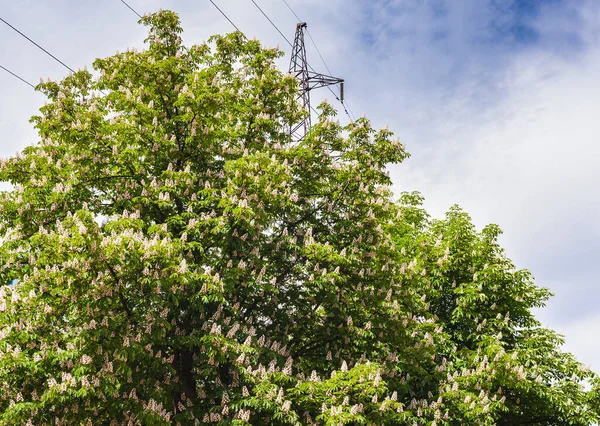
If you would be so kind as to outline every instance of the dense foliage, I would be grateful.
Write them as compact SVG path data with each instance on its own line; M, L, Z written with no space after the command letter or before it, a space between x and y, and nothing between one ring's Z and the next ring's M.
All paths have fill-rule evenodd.
M373 130L366 117L341 127L331 106L322 103L320 119L303 141L292 142L287 128L304 114L294 101L297 88L294 78L278 71L273 61L282 54L236 33L212 38L207 45L184 47L177 15L164 11L141 19L150 28L146 51L128 51L94 62L95 74L82 70L58 82L43 82L38 87L50 100L33 119L41 141L0 164L0 180L13 183L14 189L0 194L0 282L18 281L16 285L0 287L0 424L57 425L283 424L361 425L589 425L598 420L597 377L560 348L561 338L535 321L530 308L543 305L549 293L534 285L529 272L516 270L496 241L500 229L490 225L478 233L465 213L454 207L443 220L433 220L423 211L419 194L405 194L395 202L385 165L402 162L408 155L389 130Z

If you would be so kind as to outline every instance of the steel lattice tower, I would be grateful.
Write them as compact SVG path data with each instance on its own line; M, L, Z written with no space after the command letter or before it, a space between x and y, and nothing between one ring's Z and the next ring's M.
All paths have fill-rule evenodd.
M305 22L297 24L294 42L292 49L289 72L294 75L299 82L299 94L296 101L300 102L307 114L304 120L291 126L290 131L293 139L298 141L304 138L311 126L311 114L310 91L317 88L340 84L340 99L343 103L343 86L344 80L339 78L315 72L308 66L304 37L307 26Z

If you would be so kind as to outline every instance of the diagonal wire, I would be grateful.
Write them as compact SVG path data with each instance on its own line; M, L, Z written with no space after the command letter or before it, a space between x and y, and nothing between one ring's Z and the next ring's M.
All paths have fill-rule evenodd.
M263 15L279 33L288 44L292 47L293 47L293 45L277 26L254 0L251 0L252 2L259 10ZM311 105L311 110L317 115L319 115L318 111L313 107ZM309 65L311 64L307 64L312 71L317 72Z
M332 93L336 100L338 100L344 109L345 112L351 120L355 120L355 116L349 106L347 101L342 101L338 95L328 86L327 87L331 93ZM307 33L311 41L322 61L329 74L333 75L318 47L315 41L307 28ZM286 0L282 0L283 2L299 22L303 22L297 14ZM315 72L313 68L309 63L309 68L314 72Z
M231 24L237 31L242 32L232 21L215 3L213 0L209 0L213 5Z
M256 0L251 0L252 2L259 10L271 24L279 33L292 48L293 46L292 44L282 32L269 17L260 7L255 1Z
M306 30L306 31L310 39L318 54L329 73L329 75L333 75L333 74L329 68L322 54L321 53L307 27Z
M285 0L283 0L283 1L288 8L297 19L299 23L300 21L301 23L301 19L299 17L291 7L287 1Z
M142 16L132 7L126 2L123 0L119 0L127 7L141 19L142 19Z
M26 35L15 27L2 18L0 16L0 20L31 43L37 47L56 61L63 66L73 73L77 73L74 69L70 67L51 53ZM35 89L35 86L19 76L1 65L0 67L4 70L22 81ZM101 90L99 91L103 94L106 94Z
M345 102L340 101L347 109L350 113L351 118L354 122L356 120L355 116L347 101L343 101Z
M292 47L293 47L293 45L289 40L282 32L274 23L269 17L259 6L255 1L256 0L251 0L254 4L271 24L279 33L288 44ZM307 64L311 71L316 72L313 67L309 64Z
M318 47L314 39L307 27L306 31L311 41L317 52L323 63L330 75L333 75ZM297 19L300 23L302 21L286 0L282 0L287 7L290 11Z
M212 4L231 24L236 30L241 32L241 31L232 21L216 4L213 0L209 0ZM142 18L142 16L132 7L126 2L124 0L120 0L120 1L139 17Z
M0 16L0 20L8 26L26 39L40 49L59 63L72 72L75 73L75 71L70 67L60 60L55 56L41 46L30 38L2 18Z
M331 71L319 49L310 32L307 27L306 31L312 43L323 63L325 67L329 73L329 75L333 75L332 71ZM354 115L350 107L347 102L345 104L336 94L329 86L327 86L331 92L342 105L346 114L350 118L355 121ZM288 4L286 0L283 0L284 2L296 17L298 17ZM340 89L340 97L341 95L341 87Z
M306 31L311 41L322 61L324 65L328 71L330 75L334 75L333 74L329 68L325 60L308 29L306 27ZM298 22L303 22L286 0L282 0L287 7L293 15L297 18ZM314 73L314 68L313 71Z
M345 104L335 92L328 86L326 86L333 95L337 101L339 101L342 106L344 110L344 111L349 118L354 121L354 119L350 114L347 107L347 103Z
M327 65L324 59L313 38L308 29L306 27L306 31L312 43L320 57L323 63L331 76L333 74ZM286 0L282 0L290 11L296 17L299 22L303 22ZM310 69L314 72L316 71L308 64Z
M5 66L0 65L0 68L23 82L28 85L35 89L35 86L26 80L15 73L4 67Z
M291 43L279 29L254 0L251 0L254 4L271 24L279 33L286 41L289 45L293 47ZM223 10L219 8L213 0L209 0L212 5L219 11L236 30L243 33L239 28L228 16ZM140 16L136 11L123 0L121 0L127 7L139 16ZM318 112L311 105L311 109L318 115ZM334 96L339 100L339 99L334 92ZM315 72L313 68L309 66L313 72Z

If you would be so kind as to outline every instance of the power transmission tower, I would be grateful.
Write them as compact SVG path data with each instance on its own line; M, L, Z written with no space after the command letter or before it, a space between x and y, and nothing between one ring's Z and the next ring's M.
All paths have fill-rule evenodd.
M343 103L344 97L344 92L343 88L344 80L339 78L315 72L311 66L310 71L307 59L304 37L307 26L306 22L302 22L297 24L294 42L292 48L289 72L293 74L299 82L299 87L300 91L297 99L301 104L307 113L306 117L300 122L295 124L290 127L290 132L294 140L299 141L304 138L311 126L311 114L310 91L316 88L325 87L336 84L340 84L340 99Z

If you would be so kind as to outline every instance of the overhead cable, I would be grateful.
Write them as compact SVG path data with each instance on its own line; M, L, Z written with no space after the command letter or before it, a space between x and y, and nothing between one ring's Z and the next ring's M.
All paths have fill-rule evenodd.
M237 31L242 32L233 22L215 3L213 0L209 0L218 11L222 14Z
M311 41L317 52L323 63L330 75L334 75L333 74L329 68L322 54L321 53L307 27L306 30L306 31Z
M346 114L351 120L355 120L355 117L347 101L346 100L342 101L338 95L330 88L332 87L327 86L328 89L334 96L342 105ZM310 32L307 27L306 31L311 41L322 61L329 74L333 75L318 47ZM303 22L297 14L286 0L282 0L287 7L290 11L296 18L299 22ZM314 72L316 71L312 68L309 63L309 68Z
M325 60L308 29L306 27L306 31L311 41L322 61L324 65L328 71L330 75L334 75L333 74L329 68ZM302 22L302 21L286 0L282 0L287 7L290 11L296 18L298 22Z
M72 72L75 73L75 71L55 56L41 46L26 35L12 25L2 18L0 16L0 20L12 29L30 42L44 52L51 57L56 61Z
M256 0L251 0L252 2L259 10L271 24L279 33L290 46L293 47L293 45L282 32L277 26L269 17L260 7L255 1Z
M288 8L297 19L300 23L301 21L301 19L299 17L291 7L286 0L283 0L283 1Z
M123 0L119 0L127 7L141 19L142 19L142 16L132 7L126 2Z
M236 30L244 34L239 28L229 17L213 0L209 0L211 4L215 7ZM279 29L254 0L251 0L254 4L276 29L279 33L286 41L290 46L294 46L291 43ZM139 16L140 15L123 0L120 0L135 13ZM318 113L315 109L311 107L314 112L318 114ZM314 73L314 68L313 71Z
M23 82L28 85L35 89L35 86L31 83L26 80L10 70L1 65L0 64L0 68Z

